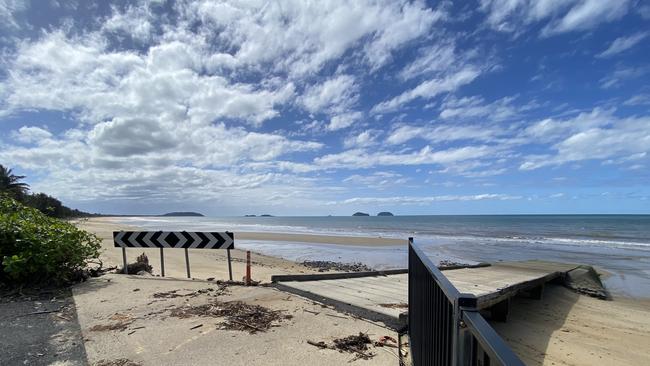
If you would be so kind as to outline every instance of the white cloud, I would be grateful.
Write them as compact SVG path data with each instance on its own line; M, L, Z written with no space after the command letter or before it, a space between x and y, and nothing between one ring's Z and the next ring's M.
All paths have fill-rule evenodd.
M630 106L643 105L650 105L650 94L641 94L630 97L622 104Z
M342 114L333 116L330 121L329 125L327 126L327 130L334 131L346 128L350 126L361 119L363 115L361 112L350 112Z
M344 179L343 182L351 184L356 188L366 188L382 190L390 187L406 185L410 179L400 174L393 172L386 172L380 171L367 175L354 174Z
M610 57L620 53L629 49L633 47L642 41L648 36L649 32L640 32L624 37L620 37L614 40L606 50L597 55L597 57L604 58Z
M607 109L595 108L589 112L582 112L572 118L562 120L558 119L548 118L531 124L523 130L522 134L533 142L542 143L553 141L577 132L592 128L608 125L614 118L615 109Z
M340 153L325 155L315 159L314 163L324 168L341 168L345 169L366 168L377 166L418 165L430 164L447 165L467 160L483 158L495 150L487 146L468 146L443 150L433 150L430 146L426 146L418 151L410 153L378 152L370 152L363 149L357 149L347 150Z
M402 69L398 75L404 80L409 80L420 75L435 74L443 72L456 67L460 63L471 56L473 52L464 53L462 56L458 54L455 43L451 40L444 40L432 45L424 48L420 50L420 55L413 61Z
M456 141L468 141L491 142L499 140L499 138L511 135L507 128L503 128L496 126L476 124L431 124L423 126L401 125L391 131L386 141L388 144L395 145L403 144L414 139L420 139L434 143L446 143Z
M340 201L331 202L328 204L335 205L367 204L376 205L385 205L389 204L400 205L428 205L437 202L462 201L505 200L517 200L523 198L520 196L501 194L491 194L461 195L450 195L428 196L403 196L381 197L356 197Z
M543 31L543 34L550 35L571 31L591 29L601 23L608 22L619 19L627 13L630 1L628 0L610 0L606 1L598 0L582 0L578 2L558 21L550 23Z
M407 4L401 7L402 16L393 22L387 23L385 27L379 30L373 41L365 47L367 60L373 69L377 69L383 65L391 58L393 50L402 45L412 40L428 34L430 29L433 24L445 18L446 14L440 10L435 10L427 9L424 2L414 1ZM385 18L388 14L382 15Z
M81 110L81 120L91 123L116 117L153 116L169 115L175 118L188 118L194 122L204 124L220 118L235 118L257 125L277 115L276 105L285 103L294 94L294 85L289 83L270 90L247 84L231 84L225 77L204 75L199 72L204 62L201 51L175 41L151 47L147 54L141 55L126 51L109 51L103 42L92 37L81 39L70 39L61 32L54 32L46 35L39 41L21 46L11 68L11 74L5 86L7 95L4 108L9 111L33 108L64 110Z
M423 99L427 100L443 93L453 92L462 86L470 83L480 75L481 71L475 66L468 65L456 72L445 76L441 78L437 78L425 81L421 83L413 89L406 91L399 95L389 100L380 103L374 106L372 111L376 113L381 113L394 111L403 105L408 103L416 99Z
M368 147L377 144L377 138L381 131L375 130L366 130L356 135L350 135L345 138L343 142L345 148L359 148Z
M314 85L307 89L301 98L302 103L307 111L314 113L325 112L328 113L340 113L348 110L358 99L358 86L355 82L355 78L350 75L338 75L327 80L320 84Z
M53 135L47 130L39 127L31 126L23 126L19 130L11 132L12 137L18 141L24 143L38 143L48 139Z
M330 131L334 131L346 128L350 126L362 118L362 112L350 110L355 106L359 97L359 86L356 82L354 77L350 75L338 75L327 80L322 83L310 86L300 99L303 106L306 110L312 113L324 113L331 116L330 121L326 128Z
M611 74L604 77L600 80L600 84L601 88L606 89L621 86L625 81L642 77L650 72L650 66L628 67L622 67L618 66Z
M377 69L391 57L392 52L412 40L427 34L431 26L444 16L443 12L427 8L422 2L380 0L376 1L365 0L352 2L338 1L321 2L296 0L279 3L269 3L265 1L240 2L206 1L193 2L186 6L178 6L189 20L201 22L221 31L219 38L224 42L238 46L234 57L238 63L249 65L273 63L275 69L287 71L294 75L304 75L318 71L328 62L341 56L349 49L362 41L366 42L364 58L373 69Z
M630 4L630 0L611 0L607 1L597 0L481 0L481 10L487 13L487 24L495 30L519 33L532 24L544 21L548 21L542 31L542 35L548 36L560 33L590 29L601 23L608 22L621 18L627 11Z
M20 28L20 27L15 18L16 13L24 11L29 5L29 0L0 0L0 30L5 29L14 30Z
M549 154L526 156L520 167L521 170L529 170L536 169L546 166L552 166L581 161L592 160L616 159L633 156L640 159L645 158L650 151L650 117L640 117L618 118L611 112L604 112L596 109L589 114L581 114L574 118L561 121L552 121L536 125L532 136L538 136L549 142L555 142L550 149L554 152ZM621 163L635 159L623 159Z
M140 42L145 42L151 39L153 31L152 21L154 21L149 2L145 1L140 4L134 5L127 5L123 11L115 7L112 8L112 15L103 21L102 31L119 36L128 36Z
M640 5L642 6L637 6L636 9L637 13L644 19L646 20L650 20L650 5Z
M521 110L525 109L527 105L515 106L513 103L517 97L506 97L487 104L481 97L465 97L463 98L451 98L445 101L441 108L440 117L444 119L464 119L482 117L488 117L492 121L502 121L515 116Z

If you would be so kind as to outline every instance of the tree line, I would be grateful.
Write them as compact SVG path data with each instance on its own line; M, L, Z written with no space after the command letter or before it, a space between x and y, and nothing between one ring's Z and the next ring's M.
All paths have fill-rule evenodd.
M95 216L95 215L75 209L72 209L64 205L56 198L43 193L30 193L28 184L22 181L26 176L15 175L12 170L0 164L0 193L3 193L27 206L32 207L37 209L46 215L58 218L81 217Z

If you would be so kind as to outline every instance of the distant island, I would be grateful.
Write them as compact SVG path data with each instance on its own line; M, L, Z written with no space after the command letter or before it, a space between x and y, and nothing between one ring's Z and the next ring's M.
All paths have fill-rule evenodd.
M273 215L267 214L264 214L260 215L260 217L273 217Z
M160 215L161 216L187 216L200 217L204 217L204 215L200 213L194 212L171 212Z
M256 217L256 215L254 214L248 214L244 215L244 217Z
M379 216L395 216L390 212L380 212L376 215Z
M359 212L357 212L352 215L353 216L371 216L367 213Z

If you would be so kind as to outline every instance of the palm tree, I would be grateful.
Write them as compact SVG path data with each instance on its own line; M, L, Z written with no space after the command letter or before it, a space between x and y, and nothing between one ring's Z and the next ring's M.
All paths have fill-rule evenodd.
M22 198L27 192L29 188L29 184L19 181L25 178L24 176L18 176L13 174L12 169L9 169L0 164L0 192L7 192L11 196L18 199Z

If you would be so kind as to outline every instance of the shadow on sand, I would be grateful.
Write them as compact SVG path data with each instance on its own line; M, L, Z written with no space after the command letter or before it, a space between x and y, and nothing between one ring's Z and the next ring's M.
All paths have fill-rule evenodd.
M518 297L512 299L510 316L507 322L490 322L495 329L527 365L542 365L547 355L546 351L553 341L553 334L564 329L567 322L569 313L581 295L571 291L561 285L553 284L548 284L545 289L541 300Z

